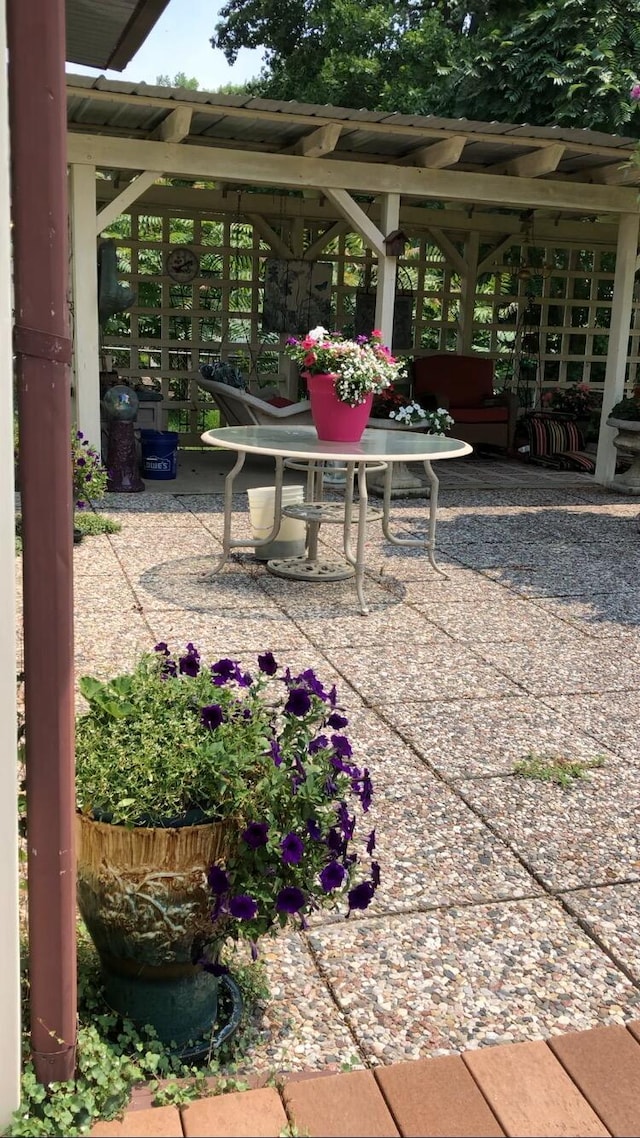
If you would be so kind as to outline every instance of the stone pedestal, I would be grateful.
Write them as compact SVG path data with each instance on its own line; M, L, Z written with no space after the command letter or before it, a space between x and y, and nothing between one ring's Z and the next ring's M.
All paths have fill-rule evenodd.
M632 456L632 463L629 469L623 473L614 477L611 488L626 494L640 495L640 421L624 420L613 418L607 418L607 425L618 429L618 433L614 441L614 445L618 451Z

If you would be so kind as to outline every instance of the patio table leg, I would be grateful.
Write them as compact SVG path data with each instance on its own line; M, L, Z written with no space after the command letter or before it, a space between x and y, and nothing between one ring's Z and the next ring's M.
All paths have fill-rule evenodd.
M367 488L366 463L358 463L358 478L359 508L357 532L356 577L356 589L362 615L367 615L369 611L364 594L365 550L366 542L368 493ZM351 491L353 494L353 471L351 471ZM390 473L392 464L390 464L386 474Z
M435 558L435 544L439 482L429 461L425 459L424 466L430 490L429 503L429 525L427 538L399 538L390 533L390 508L392 485L391 473L392 465L391 463L385 475L382 528L385 538L393 545L426 549L429 561L434 570L445 579L449 579L448 574L437 565Z
M267 537L262 539L232 539L231 534L231 528L234 482L237 475L243 467L246 457L246 452L239 451L236 462L226 477L224 491L223 551L221 556L213 570L214 574L219 572L227 562L232 549L244 547L258 548L274 541L281 525L282 494L284 469L284 460L279 455L275 457L276 474L275 478L274 521L271 531Z

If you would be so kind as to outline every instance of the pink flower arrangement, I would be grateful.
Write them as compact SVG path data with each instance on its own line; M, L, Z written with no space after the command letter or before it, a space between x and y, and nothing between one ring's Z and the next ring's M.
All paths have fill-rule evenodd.
M344 338L340 332L329 332L321 326L311 330L303 339L290 338L287 342L286 351L298 364L303 375L329 374L334 376L336 392L340 400L352 406L363 403L369 393L378 394L390 386L399 376L404 366L403 362L396 360L389 349L382 342L382 333L375 329L370 336L359 336L354 340Z

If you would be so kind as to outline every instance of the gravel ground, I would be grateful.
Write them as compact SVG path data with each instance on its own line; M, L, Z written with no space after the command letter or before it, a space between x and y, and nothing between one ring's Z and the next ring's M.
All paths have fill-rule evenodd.
M349 714L356 756L369 765L378 793L363 832L375 824L382 882L373 907L362 915L317 915L307 933L291 932L263 945L272 994L258 1021L259 1039L249 1058L252 1070L372 1065L617 1022L640 1016L638 949L640 755L637 742L640 542L633 523L638 505L579 480L541 474L540 485L510 485L511 465L486 463L484 489L463 472L442 489L438 546L448 579L435 574L422 555L400 549L387 556L378 525L370 530L367 590L372 614L358 615L353 582L315 585L278 580L244 551L215 575L223 524L221 495L108 495L104 511L124 525L119 535L87 539L74 550L77 670L106 676L161 639L199 644L207 654L232 654L246 660L268 647L293 668L316 667L325 681L335 683ZM603 753L607 765L567 788L512 775L514 763L529 753L587 759ZM393 503L394 528L408 535L424 530L424 514L414 500ZM234 533L249 533L246 494L238 495ZM335 557L341 531L328 526L322 550Z

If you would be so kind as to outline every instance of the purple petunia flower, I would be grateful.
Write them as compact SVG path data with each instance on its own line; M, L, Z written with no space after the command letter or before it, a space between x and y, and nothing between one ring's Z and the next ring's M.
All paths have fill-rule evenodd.
M368 837L366 846L366 850L369 855L372 855L376 847L376 833L375 828L370 832Z
M272 676L276 674L278 666L276 660L271 652L267 652L258 656L258 664L260 671L267 675Z
M79 467L84 467L86 464L86 459L82 457L78 457L76 460L76 465Z
M374 888L376 890L380 883L380 867L379 863L374 861L371 865L372 875L371 879Z
M209 887L214 894L219 895L223 894L228 891L230 884L228 877L225 871L213 863L209 869L207 879Z
M337 712L333 712L327 720L328 726L338 730L348 726L349 720Z
M235 677L239 687L246 688L250 687L253 681L251 674L249 672L241 673L239 669Z
M337 854L342 854L346 847L346 842L344 838L336 828L331 828L326 839L326 844L331 851Z
M339 824L345 839L350 840L353 836L355 825L355 816L350 815L344 802L341 802L337 811L337 816Z
M78 430L76 433L76 438L81 441L84 437L84 436L83 432Z
M323 701L327 701L327 694L323 685L316 675L313 669L309 668L301 672L294 682L304 684L311 692Z
M360 799L363 811L367 812L371 804L373 793L373 784L368 770L366 767L363 773L361 790L360 793Z
M267 844L268 828L268 823L251 822L241 835L243 840L251 849L257 849Z
M229 910L232 916L242 920L250 920L255 917L258 909L257 903L253 898L246 894L241 894L231 898L229 905Z
M348 758L352 756L352 748L350 742L346 736L335 734L331 736L331 742L334 748L339 755L344 758Z
M188 643L186 647L186 654L179 658L179 669L180 673L191 677L195 677L199 674L200 668L200 656L198 651L192 643Z
M367 909L373 898L375 890L372 881L368 880L362 882L349 891L347 895L348 900L349 910L363 910Z
M227 966L216 961L210 961L203 957L198 963L199 963L203 971L217 977L228 975L229 971Z
M307 819L307 830L310 837L315 841L320 841L322 838L322 833L318 824L314 818Z
M227 658L223 658L211 666L211 671L213 682L216 686L221 686L232 679L236 679L239 670L237 662Z
M218 727L224 721L224 714L220 705L216 704L203 706L200 713L200 721L203 726L212 730Z
M286 864L299 864L304 854L304 844L298 835L293 832L289 832L281 841L282 859Z
M278 767L281 765L283 756L278 742L276 739L272 739L269 744L269 750L275 766Z
M257 961L259 953L258 944L254 941L250 941L251 958L254 962Z
M302 718L311 710L311 699L308 692L302 688L291 688L288 699L284 707L284 712Z
M344 881L345 875L345 868L335 860L328 863L319 874L320 882L325 893L328 893L340 887Z
M328 693L327 700L331 706L335 708L337 701L337 691L335 683Z
M167 657L170 655L170 651L166 642L158 642L154 648L154 652L161 654Z
M324 791L328 797L334 797L337 792L337 785L333 779L329 778L324 782Z
M280 890L276 899L276 911L284 913L295 914L304 906L306 898L302 890L294 886L287 886Z
M320 735L315 739L311 740L308 745L308 750L309 754L314 754L321 750L325 749L330 745L326 735Z

